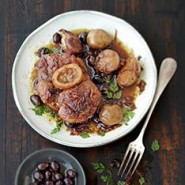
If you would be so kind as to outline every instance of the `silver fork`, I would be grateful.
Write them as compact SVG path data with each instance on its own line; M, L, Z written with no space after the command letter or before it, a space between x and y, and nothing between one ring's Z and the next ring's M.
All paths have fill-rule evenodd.
M118 174L119 176L121 173L121 177L125 176L125 181L129 175L129 178L131 178L135 171L143 155L145 150L145 146L143 144L143 137L150 118L153 111L157 102L163 91L176 71L177 65L176 61L172 58L168 58L164 59L160 67L159 76L156 90L154 98L150 108L144 124L139 135L136 139L136 140L130 143L123 158L122 162L119 169Z

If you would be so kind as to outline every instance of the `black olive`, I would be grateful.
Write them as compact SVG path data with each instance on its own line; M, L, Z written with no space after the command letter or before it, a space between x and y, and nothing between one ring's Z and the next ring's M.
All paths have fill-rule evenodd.
M56 182L56 185L64 185L64 182L63 182L59 180L59 181Z
M86 41L87 36L87 32L84 32L80 34L79 37L79 38L83 44L84 44L88 43Z
M41 57L42 55L50 53L50 50L48 48L42 47L44 48L40 48L38 51L38 56Z
M30 96L30 100L33 104L33 105L37 106L42 104L41 98L37 95L32 95Z
M56 172L60 170L60 166L58 162L54 161L52 161L50 165L50 166L52 169L52 170Z
M56 32L53 36L53 42L57 44L58 43L60 43L61 39L61 35L57 33Z
M120 160L116 159L115 159L111 162L110 166L113 167L119 168L121 164Z
M54 182L52 181L46 181L44 185L54 185Z
M88 55L86 59L88 63L90 66L94 66L95 64L95 57L90 55Z
M72 180L71 179L66 177L64 180L65 185L73 185L74 184Z
M59 173L56 173L55 176L56 181L57 180L61 180L64 179L63 175Z
M42 182L44 180L44 176L41 172L37 171L35 172L34 172L33 176L35 180L36 180L40 182Z
M46 170L49 166L49 163L45 162L38 164L37 168L42 171L42 170Z
M76 171L72 169L68 169L66 173L67 175L67 177L71 178L75 178L77 175Z
M50 171L45 171L45 178L48 180L51 178L52 174Z

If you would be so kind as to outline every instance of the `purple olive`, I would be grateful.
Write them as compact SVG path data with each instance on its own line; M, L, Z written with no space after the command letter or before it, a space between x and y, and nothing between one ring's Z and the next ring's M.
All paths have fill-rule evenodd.
M30 101L31 101L33 105L37 106L42 104L42 102L41 98L37 95L31 95L30 97Z
M74 184L72 180L71 179L66 177L64 180L65 185L73 185Z
M35 172L34 172L33 176L35 180L39 181L37 182L42 182L44 180L44 176L41 172L37 171Z
M38 56L41 57L41 56L49 53L51 51L47 48L43 47L44 48L40 48L37 53L38 53Z
M60 180L56 182L55 185L64 185L64 182Z
M68 169L66 173L67 175L67 177L71 178L75 178L77 176L77 172L76 171L72 169Z
M60 166L58 162L54 161L52 161L50 165L51 169L56 172L60 170Z
M80 34L79 37L79 38L83 44L84 44L88 43L86 42L87 32L84 32Z
M45 184L43 185L54 185L54 182L52 181L45 181Z
M64 176L62 174L58 173L55 174L55 178L56 180L60 180L64 179Z
M49 165L49 163L45 162L38 164L37 168L42 171L48 169ZM36 96L36 95L35 94L35 96Z
M50 171L45 171L45 178L48 180L51 178L52 174Z
M61 39L61 35L57 33L56 32L53 36L53 42L57 44L58 43L60 43Z

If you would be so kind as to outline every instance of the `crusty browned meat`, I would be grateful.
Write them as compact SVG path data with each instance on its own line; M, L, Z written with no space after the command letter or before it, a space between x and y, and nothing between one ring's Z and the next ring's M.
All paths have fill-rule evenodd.
M81 53L83 48L82 45L82 44L79 38L74 34L70 32L63 29L61 30L60 31L60 32L62 36L62 48L66 53L71 54L76 54Z
M40 79L44 80L51 81L53 73L59 68L67 64L74 63L78 64L82 69L84 71L86 71L86 67L81 59L74 56L75 55L64 54L66 53L61 54L57 53L53 53L51 54L43 55L37 63L36 62L36 67L38 71L38 77L39 81Z
M95 112L96 111L101 99L101 95L100 92L93 82L92 83L90 80L84 81L82 83L75 87L65 90L59 94L59 104L61 105L60 109L58 113L61 118L65 121L69 123L80 123L84 122L90 118L92 117Z
M34 87L34 91L37 92L41 99L43 103L49 102L48 101L51 96L52 96L53 92L53 88L54 88L52 83L48 81L43 80L39 80L35 86Z

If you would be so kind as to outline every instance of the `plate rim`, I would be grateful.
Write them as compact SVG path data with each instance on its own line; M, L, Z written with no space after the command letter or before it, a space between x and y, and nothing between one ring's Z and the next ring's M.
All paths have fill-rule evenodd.
M117 17L106 13L92 10L74 10L76 11L71 11L60 14L55 16L44 23L29 34L23 42L20 47L18 51L14 60L12 71L12 84L13 94L14 100L18 109L22 116L31 127L38 133L45 138L54 142L60 144L67 146L79 148L87 148L101 146L115 141L125 136L135 129L139 124L148 111L154 97L155 92L157 83L157 69L155 61L153 55L149 46L143 37L136 28L135 28L129 23L123 19ZM16 70L16 66L18 62L18 58L21 54L21 52L24 48L27 41L41 29L57 19L62 16L67 16L73 14L83 14L85 13L97 15L101 16L121 22L125 24L133 30L134 30L137 35L137 37L138 35L147 49L148 49L150 56L153 60L153 69L155 74L154 82L155 84L153 88L152 95L152 96L146 107L148 107L144 110L144 114L138 119L136 124L135 124L128 130L124 133L124 135L121 134L116 137L109 140L96 142L97 143L77 143L61 141L60 139L52 137L52 136L39 129L27 118L26 114L20 104L18 100L18 95L15 80Z

